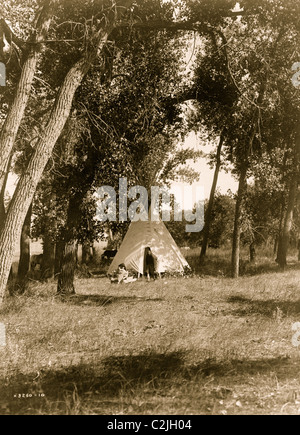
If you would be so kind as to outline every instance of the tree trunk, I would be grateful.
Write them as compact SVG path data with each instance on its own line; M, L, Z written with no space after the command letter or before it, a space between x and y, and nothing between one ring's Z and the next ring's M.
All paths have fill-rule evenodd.
M283 225L285 216L286 206L285 194L286 193L282 192L281 203L280 217L278 230L278 234L276 237L276 239L274 247L274 253L276 253L276 260L275 260L279 265L279 262L284 262L284 259L279 259L278 255L280 256L282 253L282 241Z
M22 294L26 291L28 284L28 273L30 269L30 241L31 243L30 234L31 227L32 207L32 203L28 210L22 229L20 243L20 256L18 270L18 274L16 284L15 283L13 294Z
M53 148L62 130L69 115L74 95L88 69L85 61L81 60L70 70L59 93L56 103L44 132L37 145L34 153L26 169L21 177L8 210L4 225L0 234L0 304L4 296L7 281L12 261L13 252L20 235L21 229L29 206L33 198L36 187L51 154Z
M47 234L47 230L45 236L44 234L43 243L43 255L41 267L41 278L43 281L54 278L55 262L55 243L52 239L50 234Z
M240 249L241 223L241 216L244 197L247 189L247 172L249 163L249 159L258 126L260 122L260 110L256 109L254 112L249 134L249 141L245 151L241 150L242 152L241 166L239 182L238 195L236 205L234 228L233 239L231 273L233 278L237 278L239 275ZM262 105L268 81L267 79L262 83L261 83L257 104ZM274 51L277 45L278 39L275 42Z
M80 204L82 203L82 199L87 194L84 190L71 197L69 201L66 226L62 235L62 241L60 265L60 269L57 289L57 293L62 295L75 294L74 282L75 272L77 266L78 254L78 244L76 240L76 231L81 219Z
M0 133L0 153L1 157L0 162L0 191L2 190L5 179L5 175L7 171L7 164L12 153L13 146L15 142L20 125L30 96L32 85L36 71L37 65L40 55L40 47L37 43L43 40L47 34L51 23L51 9L48 3L48 5L44 7L41 14L39 10L39 18L37 21L37 28L35 32L34 42L37 42L31 45L30 51L23 65L21 75L18 84L13 102Z
M0 228L4 223L6 215L5 202L5 194L8 178L11 167L11 166L13 155L11 154L9 159L7 167L5 176L3 181L2 188L0 194Z
M43 133L36 146L35 151L29 162L27 169L23 172L8 210L4 226L0 234L0 305L4 295L7 281L12 260L13 253L16 243L20 236L22 226L29 206L33 198L36 187L41 177L55 144L63 129L70 112L74 95L80 84L88 69L86 59L80 61L69 71L61 88L48 123Z
M242 206L247 186L247 165L248 164L244 163L241 170L239 181L239 185L236 204L235 215L234 228L232 250L232 256L231 273L233 278L237 278L239 275L240 250L241 221Z
M260 111L256 110L253 117L249 138L248 146L244 151L242 156L238 191L236 205L234 227L233 237L232 252L231 274L233 278L237 278L239 275L240 251L241 222L241 220L243 203L247 188L247 172L249 163L249 159L250 153L252 149L259 120L260 115ZM258 99L258 104L262 104L267 82L266 82L261 85L260 93Z
M112 246L110 247L114 246L114 237L113 232L111 228L109 228L109 246Z
M76 265L76 241L71 241L66 243L63 251L63 255L61 261L61 268L60 273L58 279L58 285L57 290L58 294L63 295L70 295L75 294L74 280Z
M293 177L290 187L287 208L286 212L283 227L279 239L278 249L277 256L277 261L281 269L284 270L287 264L287 254L289 245L290 233L292 226L294 209L297 196L298 188L298 174L296 173Z
M250 261L251 263L255 263L256 259L256 248L254 240L250 245L249 247L249 251Z
M217 184L219 174L221 166L221 153L224 140L223 135L221 135L217 151L216 158L216 165L214 175L213 182L210 194L209 202L205 216L205 223L203 231L203 238L201 251L200 256L200 264L202 263L206 254L208 243L210 228L211 222L211 218L215 195Z
M57 291L60 294L66 295L75 293L74 283L74 279L78 256L77 252L78 250L78 244L75 238L76 230L80 221L81 216L80 211L80 204L82 201L82 197L86 196L84 191L70 198L69 202L66 225L62 237L63 247L61 250L60 268Z
M20 236L23 223L38 183L41 177L45 167L51 155L53 148L63 129L71 110L73 100L75 93L89 69L92 63L106 43L109 35L113 29L116 22L120 17L113 9L108 15L103 27L97 36L97 41L92 52L85 53L84 57L80 60L69 70L60 89L47 124L42 133L37 143L33 154L26 169L23 173L18 184L8 210L4 225L0 232L0 305L3 300L10 269L12 264L13 252ZM132 4L132 0L125 0L122 2L123 8L117 9L120 14L126 12L126 8ZM2 144L0 141L0 150L2 153ZM10 152L6 158L9 158ZM6 170L6 163L4 169Z
M91 261L93 257L91 243L87 241L85 241L82 245L82 264L87 264Z
M55 257L54 270L54 274L56 278L59 274L61 269L61 263L63 256L64 246L64 242L62 241L58 241L57 243L56 241L55 252Z
M278 246L278 240L279 236L277 236L279 235L275 236L274 244L274 248L273 249L274 254L277 254Z
M284 270L287 264L287 255L289 244L290 234L293 222L294 209L297 197L298 191L299 168L300 152L300 125L298 122L298 127L296 133L294 148L294 153L293 162L294 172L292 177L290 186L286 211L282 228L282 230L279 236L279 240L277 258L277 262L282 270Z

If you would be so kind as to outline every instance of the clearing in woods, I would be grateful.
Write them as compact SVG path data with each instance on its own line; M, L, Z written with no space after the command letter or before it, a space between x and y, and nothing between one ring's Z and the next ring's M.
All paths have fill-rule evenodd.
M246 275L236 280L228 279L225 264L229 253L218 253L208 261L200 274L186 279L166 278L149 283L137 282L125 285L113 285L105 278L76 278L77 295L65 300L56 297L56 283L41 284L33 283L26 295L6 301L0 312L0 321L5 325L7 334L6 346L0 347L0 414L215 414L300 414L300 350L292 345L292 325L300 320L300 269L294 259L285 272L278 272L271 261L264 260L264 272L257 266ZM196 261L189 252L191 262Z

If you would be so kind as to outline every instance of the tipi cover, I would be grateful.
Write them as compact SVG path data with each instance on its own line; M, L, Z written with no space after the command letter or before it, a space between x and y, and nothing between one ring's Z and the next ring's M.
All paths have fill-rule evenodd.
M157 260L156 272L160 273L167 272L183 272L186 267L189 268L188 264L171 235L165 225L162 221L154 222L150 220L148 221L142 221L132 222L124 239L115 257L108 270L108 274L112 274L117 269L120 264L124 263L128 270L132 270L143 275L145 247L150 247L152 252Z

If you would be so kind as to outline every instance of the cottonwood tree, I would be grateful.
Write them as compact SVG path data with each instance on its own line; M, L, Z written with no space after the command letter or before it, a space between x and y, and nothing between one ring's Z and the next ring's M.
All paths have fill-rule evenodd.
M68 1L60 2L53 0L36 2L29 8L31 27L22 35L16 36L11 32L10 44L16 47L22 66L14 98L8 110L0 135L1 158L0 163L0 192L3 187L15 141L29 101L35 77L40 80L38 66L40 61L51 54L51 61L55 63L53 52L67 48L66 43L72 46L70 59L74 62L70 68L62 68L60 84L52 91L48 110L34 144L34 150L27 167L21 177L0 229L0 298L3 299L6 284L14 248L20 236L22 226L38 182L51 155L53 148L63 129L71 110L74 96L84 78L99 55L107 46L110 37L116 28L128 27L128 19L139 7L139 3L128 0L100 0L92 3L87 1ZM211 2L211 6L205 3L200 13L187 20L188 14L183 15L181 22L169 23L173 18L172 9L164 15L164 8L158 3L159 15L153 14L153 8L146 9L143 18L134 26L149 29L159 29L166 28L170 31L198 31L210 21L215 25L224 23L227 16L238 16L232 10L233 2L225 1ZM74 23L74 15L80 18ZM186 4L193 6L194 2L186 2ZM146 1L147 7L154 4ZM71 19L66 20L69 12ZM126 13L132 5L130 13Z
M176 124L176 117L170 117L170 107L166 106L163 97L171 92L180 78L178 74L178 56L174 56L174 42L167 44L170 38L160 34L130 30L128 37L116 38L114 49L118 54L107 72L95 67L87 77L76 98L77 116L87 120L87 125L81 136L74 141L73 154L65 155L64 162L69 161L69 166L58 164L55 171L64 175L54 177L50 192L55 192L57 202L64 205L67 212L59 237L59 246L64 245L63 250L68 246L68 254L61 259L64 272L60 272L58 286L59 293L74 293L73 281L74 277L75 244L78 240L82 242L96 237L95 225L91 220L83 225L86 215L81 206L85 202L89 210L94 206L93 201L86 202L87 195L91 198L91 192L101 185L110 185L118 191L120 176L127 177L128 186L139 184L149 189L153 185L161 184L175 175L178 165L184 164L187 159L194 157L194 153L188 150L177 151ZM65 133L63 140L68 141L69 134ZM84 226L90 227L85 232L81 231ZM110 74L108 79L103 78L103 74ZM113 224L115 232L120 225Z
M266 77L269 78L265 93L265 99L267 106L262 113L262 118L261 130L257 133L261 135L265 149L271 157L276 155L278 149L282 150L283 159L281 165L282 169L281 182L284 186L281 208L282 214L280 221L279 238L277 260L281 268L285 268L290 234L293 221L293 214L297 197L299 178L299 167L300 135L299 122L300 118L299 107L299 93L292 85L291 78L292 74L291 67L299 58L300 53L297 43L299 36L299 30L298 16L300 11L299 2L292 0L288 2L279 2L275 4L265 2L261 5L253 5L254 10L256 9L261 15L262 7L265 11L262 23L268 23L269 32L273 31L273 35L279 34L273 43L272 57L266 66ZM267 60L262 57L263 62ZM276 50L274 43L276 41Z
M226 62L230 77L230 82L235 86L238 97L231 119L230 128L224 140L228 145L226 149L230 160L234 163L236 172L239 178L239 187L237 196L232 251L232 277L238 276L239 270L239 252L240 238L242 229L243 205L247 189L247 182L252 156L260 152L265 145L263 138L264 130L264 122L269 105L274 99L274 94L272 88L272 82L276 69L276 54L281 48L280 44L285 34L284 28L280 25L275 26L270 17L276 15L276 9L268 10L265 3L268 20L261 20L262 9L256 10L254 16L244 16L230 28L220 29L219 37L222 41L227 53Z
M255 249L256 245L274 243L274 253L277 252L279 230L281 226L283 211L283 201L285 204L287 197L284 178L286 178L284 171L284 150L280 148L273 148L272 144L272 148L268 153L267 149L251 161L250 176L252 180L248 187L247 196L245 202L245 212L251 222L251 226L246 237L243 234L243 241L246 238L250 248L250 260L254 261Z
M191 112L189 119L189 126L195 130L199 129L201 130L205 129L207 137L212 141L217 141L218 143L216 151L211 157L212 162L215 167L213 181L208 202L205 213L205 223L202 235L200 262L202 262L206 254L209 238L212 219L212 215L219 173L222 166L222 155L223 147L227 145L225 139L229 137L230 128L238 99L238 93L229 71L228 66L228 60L227 47L224 47L224 41L219 37L218 28L208 27L202 38L202 43L195 63L194 80L193 86L195 90L196 98L194 101L194 106L195 110Z
M38 182L49 159L54 146L62 131L71 109L74 96L82 81L98 56L107 45L110 36L116 27L128 26L128 20L141 1L125 0L99 0L95 2L83 1L72 1L43 0L29 4L25 3L24 10L28 11L30 26L26 25L26 31L22 32L17 37L13 31L9 29L8 43L17 50L20 57L21 71L14 97L8 111L0 133L0 193L2 190L19 128L24 116L33 87L35 77L42 80L39 76L38 65L43 56L51 56L51 61L53 65L57 61L53 56L56 50L66 49L72 45L71 67L62 69L60 85L54 90L54 95L49 102L49 111L34 143L34 151L26 169L21 177L5 217L1 223L0 238L0 298L2 302L11 264L13 251L20 236L22 226ZM158 3L160 14L159 19L161 26L165 26L166 21L163 16L163 7ZM145 12L145 20L153 18L150 7L149 13ZM73 21L74 13L79 17L78 21ZM62 35L62 40L57 39L57 35ZM2 24L1 35L3 41L3 28ZM12 10L15 5L12 1ZM74 56L74 43L76 47ZM22 27L21 20L18 24ZM146 4L151 5L152 1ZM70 13L70 18L66 17Z
M295 42L297 38L297 17L299 13L299 5L296 1L272 3L268 1L258 2L243 1L239 3L243 9L239 19L221 23L213 27L208 26L206 32L215 38L215 42L211 39L217 49L216 51L220 60L210 67L212 72L209 82L201 79L205 76L205 68L214 55L214 50L201 50L198 59L200 88L203 92L198 94L199 104L205 103L205 86L209 85L211 89L207 94L207 101L217 101L207 113L207 117L211 124L209 131L219 130L220 141L216 156L217 160L211 200L220 164L221 146L225 151L229 161L235 165L235 172L239 179L239 188L237 196L232 251L232 274L235 278L239 272L239 249L243 215L243 208L247 190L247 179L250 173L252 159L266 150L269 152L276 143L277 147L282 147L284 142L297 143L295 127L298 117L295 105L292 101L290 75L286 72L292 65L287 63L286 53L289 52L291 60L296 61L298 50ZM290 193L282 230L283 246L287 246L287 234L291 226L291 219L297 187L297 161L298 151L293 151L295 172L288 189ZM220 130L217 115L228 124L228 129ZM232 97L230 110L224 113L220 109L226 106L226 100ZM207 120L201 109L199 119L203 125L207 125ZM204 256L206 249L206 242L201 250ZM283 131L291 133L283 138ZM292 114L286 110L290 104ZM206 238L209 225L206 224ZM193 9L197 14L197 4ZM295 149L293 145L289 145L289 149ZM283 104L286 100L285 109Z
M58 91L45 127L36 142L34 152L26 169L20 179L4 220L1 224L0 237L0 300L3 300L6 285L12 261L13 251L19 238L24 220L29 207L32 201L37 184L49 159L53 148L63 128L71 110L74 95L98 54L102 50L108 39L110 34L133 1L126 0L106 1L93 2L94 10L89 15L84 17L80 25L85 27L81 35L82 41L79 59L68 70ZM39 8L35 15L31 33L26 41L19 46L23 54L21 75L17 87L14 99L8 112L0 133L0 191L2 190L8 168L8 164L23 116L27 106L43 45L54 17L55 9L58 5L58 1L46 1L38 4ZM67 0L62 6L71 6ZM76 6L72 2L73 9Z
M284 269L287 263L287 257L290 235L293 223L293 217L298 197L299 176L300 134L299 122L300 118L300 96L296 89L293 89L286 77L286 70L281 70L281 74L279 74L276 83L277 91L280 98L280 102L277 106L277 111L282 117L276 128L277 136L273 141L280 145L284 155L282 182L285 188L285 195L282 196L282 215L279 230L277 261L280 267ZM278 121L278 116L274 115L274 122ZM292 47L286 47L286 49L292 49Z
M246 148L236 148L242 151L242 158L238 158L240 179L236 213L235 231L233 243L232 268L232 276L238 276L238 240L240 235L242 206L246 191L246 181L247 173L250 167L250 158L258 151L266 150L271 151L274 143L283 148L289 142L288 148L294 148L295 168L297 164L297 130L290 124L299 125L297 110L290 120L288 108L294 105L294 101L289 92L284 105L280 89L291 89L290 76L289 71L291 67L289 63L298 51L295 41L297 37L298 27L297 17L299 13L299 3L294 1L273 3L266 1L259 4L245 1L241 4L249 6L249 12L255 14L255 18L247 21L255 25L253 29L255 53L249 56L247 65L248 75L255 81L249 83L246 77L245 83L251 84L248 88L257 90L253 101L257 107L252 109L252 116L249 120L250 128ZM289 190L290 196L283 226L283 245L287 246L286 242L289 238L285 235L289 233L296 189L295 176ZM244 51L239 48L240 54ZM290 59L286 56L290 53ZM247 19L243 18L242 23ZM282 136L285 131L285 138ZM272 118L272 123L268 122ZM251 43L247 45L251 47Z

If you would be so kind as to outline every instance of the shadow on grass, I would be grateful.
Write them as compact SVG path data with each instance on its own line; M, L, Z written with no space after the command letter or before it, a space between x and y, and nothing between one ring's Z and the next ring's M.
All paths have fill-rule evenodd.
M51 403L58 407L57 412L65 412L66 402L73 397L76 390L76 396L90 398L91 394L98 401L108 401L119 397L122 392L129 394L137 388L142 387L152 382L153 388L158 388L164 381L173 377L180 372L183 363L182 354L177 352L168 354L145 354L134 356L109 357L103 360L98 359L88 364L82 364L54 370L50 369L42 372L29 375L17 374L5 382L0 379L0 413L13 414L28 414L34 409L41 411L51 408ZM33 398L18 398L18 394L31 394ZM38 396L42 393L46 396L42 399Z
M232 303L238 305L238 308L229 311L230 314L242 317L251 315L256 314L262 315L267 317L271 317L275 318L279 316L289 316L296 315L300 314L300 300L296 301L287 301L265 300L253 300L238 296L234 296L227 299L227 303Z
M178 397L185 394L188 384L193 389L198 384L197 391L203 387L203 395L208 394L205 385L207 376L213 377L217 383L225 381L220 378L226 378L226 383L230 386L230 377L232 377L232 384L236 384L236 377L240 377L240 382L247 382L247 376L262 375L276 375L278 380L299 378L299 365L300 359L292 360L285 358L281 358L254 360L235 360L217 361L213 359L205 359L197 364L191 366L185 365L185 355L182 351L164 354L150 353L138 355L111 357L91 363L56 369L45 370L38 374L27 375L17 374L9 379L1 379L0 394L0 413L5 414L63 413L72 412L74 406L87 405L86 401L96 404L99 413L106 413L110 403L116 405L119 401L137 397L147 391L150 396L166 396L171 388L176 388ZM22 399L14 396L25 393L34 395L29 399ZM219 398L224 398L223 393L227 395L232 393L229 387L226 392L218 391ZM42 393L46 396L43 400L34 396Z
M132 296L117 296L95 295L84 295L77 294L69 296L61 296L59 297L62 302L72 305L81 306L105 306L110 305L114 303L130 303L150 301L159 302L163 301L163 299L157 298L147 298Z

